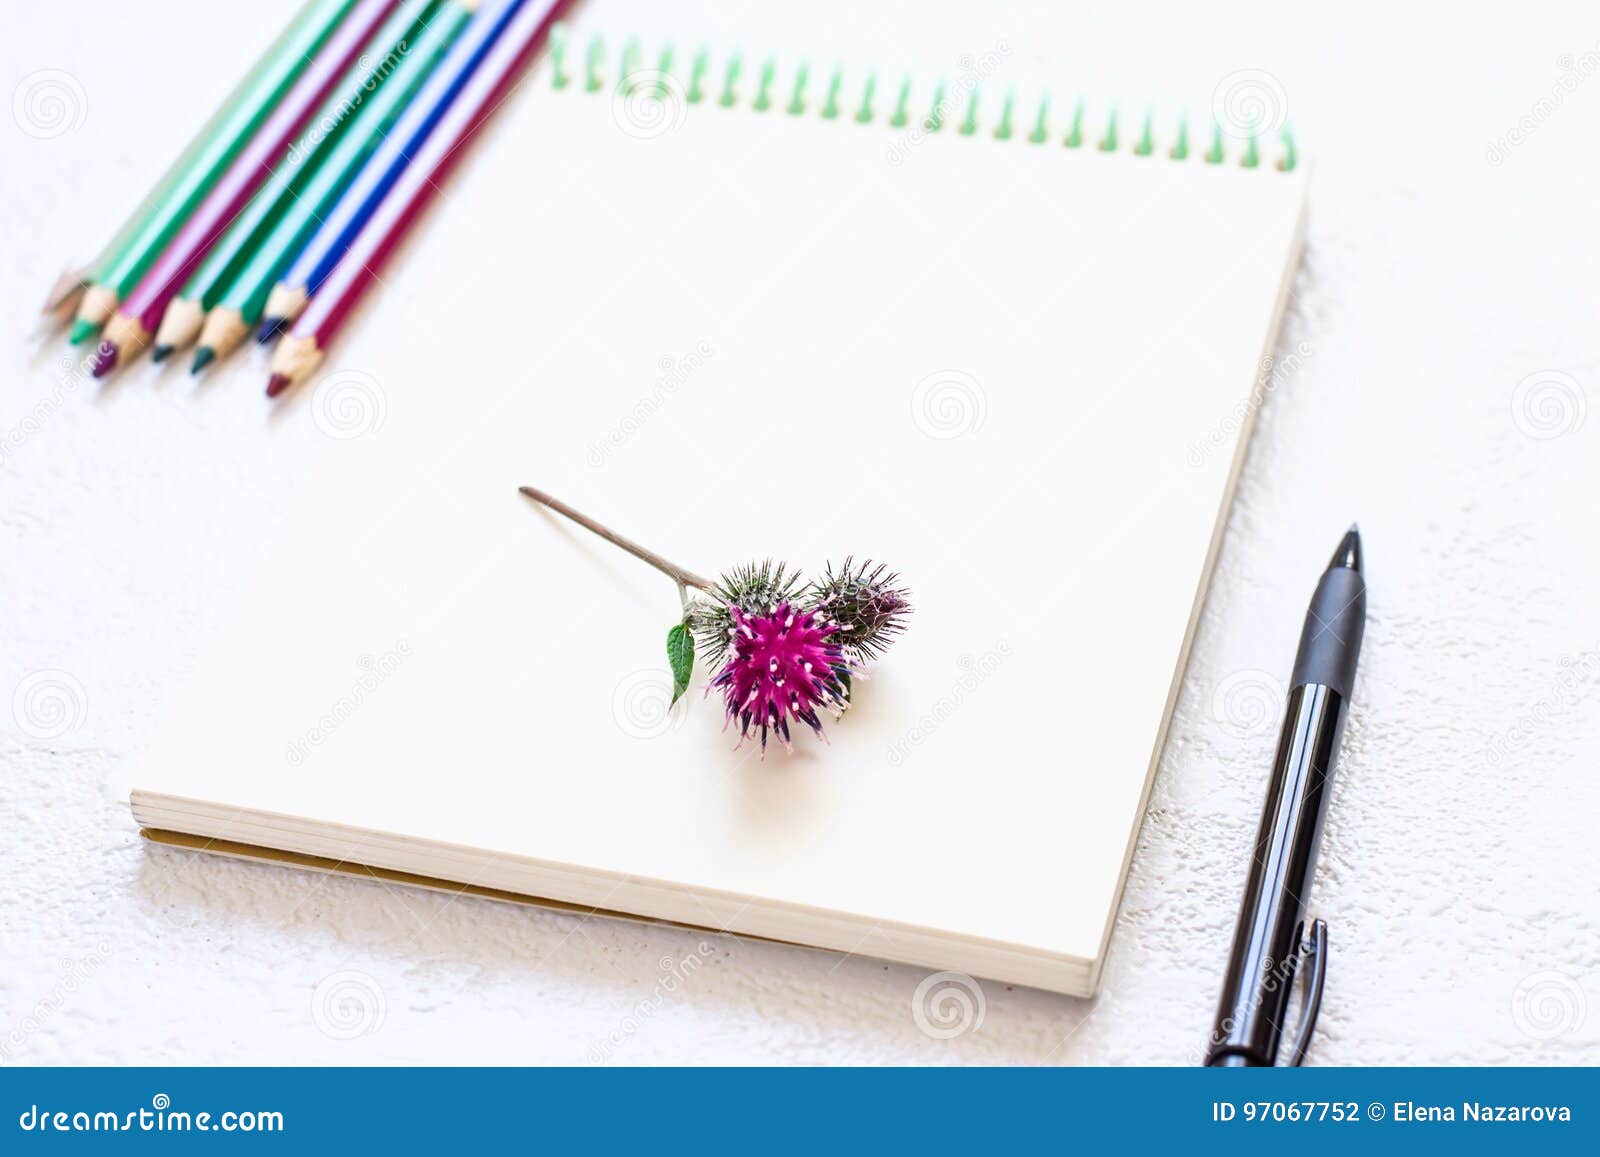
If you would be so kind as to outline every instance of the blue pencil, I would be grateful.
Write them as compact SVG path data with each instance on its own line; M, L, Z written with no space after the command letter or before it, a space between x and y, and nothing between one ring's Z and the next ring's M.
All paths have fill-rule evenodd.
M269 296L257 338L267 343L297 317L346 252L521 7L525 0L487 0L381 143Z

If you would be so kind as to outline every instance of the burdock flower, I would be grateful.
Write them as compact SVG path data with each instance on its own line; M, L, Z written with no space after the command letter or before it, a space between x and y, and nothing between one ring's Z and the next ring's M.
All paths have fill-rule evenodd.
M741 745L753 730L758 731L764 752L770 729L787 749L791 751L790 721L803 722L825 740L819 709L838 717L848 705L849 664L835 636L840 632L837 624L821 622L816 611L803 610L784 600L769 614L748 614L734 605L728 608L731 620L726 661L706 690L720 689L725 707L725 727L737 720Z
M801 573L784 563L760 562L733 568L714 582L676 565L612 531L542 491L523 486L522 494L578 523L673 578L679 589L682 617L668 632L667 653L673 676L673 704L686 691L692 673L697 645L719 668L705 689L722 694L726 727L737 720L741 745L753 732L759 736L763 756L770 734L791 751L791 723L804 723L825 741L820 712L839 718L851 702L852 678L862 661L878 659L904 629L911 610L908 591L898 585L898 576L881 564L844 562L837 570L829 564L820 582L805 587ZM690 598L691 587L702 595Z
M720 661L726 652L735 624L733 612L736 608L748 615L772 614L780 603L795 600L803 585L803 576L782 562L774 563L771 559L735 567L724 573L708 592L709 598L692 598L684 607L684 623L692 633L700 649L711 658Z
M850 654L861 660L877 659L904 629L911 610L909 591L897 585L900 577L882 564L875 565L869 559L858 566L848 557L836 572L831 564L826 566L824 576L808 593L807 603L823 617L840 626L836 641Z

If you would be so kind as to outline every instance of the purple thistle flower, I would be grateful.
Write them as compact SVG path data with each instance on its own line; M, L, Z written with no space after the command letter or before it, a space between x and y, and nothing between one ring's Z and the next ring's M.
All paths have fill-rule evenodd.
M706 690L720 688L725 707L725 727L737 719L740 729L740 746L755 728L759 731L764 756L769 730L774 731L787 750L791 750L790 720L806 723L825 740L818 709L827 710L837 718L848 705L850 665L841 646L829 638L839 630L837 624L819 621L816 612L801 610L784 599L770 614L748 613L736 606L727 607L732 621L725 664Z

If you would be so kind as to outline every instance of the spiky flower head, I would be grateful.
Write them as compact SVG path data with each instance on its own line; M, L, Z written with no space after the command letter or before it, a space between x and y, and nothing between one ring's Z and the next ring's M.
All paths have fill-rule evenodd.
M731 611L736 608L748 615L771 615L781 603L793 599L802 582L802 575L785 563L767 560L735 567L721 575L709 599L692 599L685 611L685 621L693 633L700 650L714 660L720 660L727 649L731 631L736 627Z
M837 624L839 630L834 638L850 655L859 660L877 659L904 630L912 609L908 589L898 586L899 576L884 565L867 560L857 565L850 557L836 570L831 563L826 566L824 576L807 591L806 605L827 621Z
M737 720L741 745L752 732L758 732L764 754L770 730L787 749L791 749L790 723L804 723L825 739L819 712L827 710L837 718L848 705L849 662L835 637L840 630L835 623L819 621L817 613L798 607L785 598L767 613L750 613L730 603L728 613L731 623L725 664L709 686L721 692L725 708L725 727Z

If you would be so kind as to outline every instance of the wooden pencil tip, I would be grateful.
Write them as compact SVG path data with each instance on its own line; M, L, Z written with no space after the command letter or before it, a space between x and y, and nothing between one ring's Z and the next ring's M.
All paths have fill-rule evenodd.
M288 319L284 317L269 317L262 321L256 335L257 344L268 345L279 336L288 325Z
M284 392L292 384L290 376L280 373L275 373L270 376L266 390L267 398L275 398Z
M158 363L163 361L174 351L174 346L167 344L156 344L152 350L152 361Z
M42 315L48 318L57 316L65 311L75 310L89 284L85 272L80 270L69 270L62 273L57 279L46 298L41 310Z
M75 345L81 345L99 331L99 325L91 321L81 318L74 321L69 334L69 343Z
M120 351L117 345L109 341L103 341L99 346L92 369L92 375L96 378L103 378L116 367Z
M209 346L201 346L197 348L190 370L191 375L197 375L216 358L216 352Z

